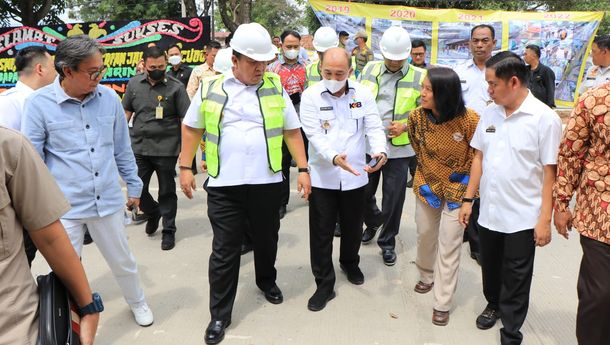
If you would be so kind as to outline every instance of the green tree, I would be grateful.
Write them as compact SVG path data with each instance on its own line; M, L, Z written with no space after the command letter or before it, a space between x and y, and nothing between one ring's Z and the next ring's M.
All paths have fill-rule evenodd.
M263 25L269 32L272 36L281 34L284 30L289 29L299 30L304 24L302 14L300 9L284 0L256 0L253 5L251 17L253 21Z
M24 25L33 26L40 24L58 24L64 22L58 17L64 12L66 5L66 1L60 0L2 0L0 3L0 26L8 26L11 19Z
M234 32L240 24L247 23L251 21L252 8L253 0L218 0L218 10L223 24L226 29L232 32Z
M71 9L69 12L69 18L84 21L117 20L172 18L181 17L181 5L179 0L151 0L144 2L137 0L70 0Z

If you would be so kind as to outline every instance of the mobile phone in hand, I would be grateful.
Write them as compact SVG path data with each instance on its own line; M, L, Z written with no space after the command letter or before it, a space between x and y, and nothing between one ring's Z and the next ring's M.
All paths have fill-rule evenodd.
M376 167L379 163L379 160L377 158L373 158L369 161L368 165L372 168Z

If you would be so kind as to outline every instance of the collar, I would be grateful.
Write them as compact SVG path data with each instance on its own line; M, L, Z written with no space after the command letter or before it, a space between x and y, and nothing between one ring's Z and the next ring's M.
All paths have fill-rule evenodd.
M97 97L101 97L102 93L99 89L100 85L98 85L94 91L85 97L82 101L72 97L68 95L60 85L60 78L61 77L57 76L52 84L55 95L55 99L57 104L61 104L68 101L72 101L80 103L85 104Z
M247 85L245 84L237 78L235 77L233 73L229 73L231 74L224 74L224 79L223 83L230 82L238 85L242 87L247 87L245 88L253 87L258 88L263 82L263 80L261 80L258 84L254 85Z
M19 91L22 92L30 93L34 92L34 89L33 89L24 83L18 80L14 88Z
M330 93L330 91L323 86L323 81L317 83L322 85L320 95L328 94L331 97L338 98L342 98L346 95L348 95L352 92L356 92L355 91L354 81L349 79L346 79L347 86L346 90L344 94L338 97L335 96Z
M410 64L409 63L405 61L404 65L403 66L399 71L393 72L389 71L387 68L387 67L383 61L382 62L382 72L381 74L387 73L389 74L393 74L398 72L402 73L402 76L404 76L408 73Z
M510 117L517 115L528 115L532 116L537 112L538 106L536 103L537 99L533 95L529 89L528 94L519 107L512 113ZM502 107L504 114L506 120L506 111L504 107Z
M142 80L141 78L140 83L144 83L145 82L149 84L150 85L149 81L148 80L148 76L145 72L141 74L142 76ZM166 74L166 76L164 78L156 83L155 86L161 83L162 84L167 84L168 79ZM153 86L152 84L151 86Z

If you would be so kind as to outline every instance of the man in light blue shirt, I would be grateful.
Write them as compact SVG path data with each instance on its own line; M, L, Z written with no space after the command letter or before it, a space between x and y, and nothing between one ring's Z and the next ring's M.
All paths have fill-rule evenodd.
M22 128L23 133L27 136L43 159L73 208L60 219L76 251L80 255L82 249L84 233L88 230L111 269L138 324L145 327L153 323L153 316L147 304L140 283L135 259L129 248L124 229L124 199L119 182L119 176L126 182L128 194L127 208L138 207L143 185L137 174L137 168L132 150L125 116L119 98L113 90L98 85L107 68L103 65L104 48L86 35L68 37L58 45L54 63L59 76L52 84L36 91L26 100Z

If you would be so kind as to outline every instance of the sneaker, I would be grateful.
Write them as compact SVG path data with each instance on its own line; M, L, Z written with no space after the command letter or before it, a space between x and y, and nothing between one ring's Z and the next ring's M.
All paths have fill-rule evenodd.
M142 302L142 303L132 306L131 305L131 309L137 324L143 327L149 326L153 324L154 320L153 314L146 302Z

